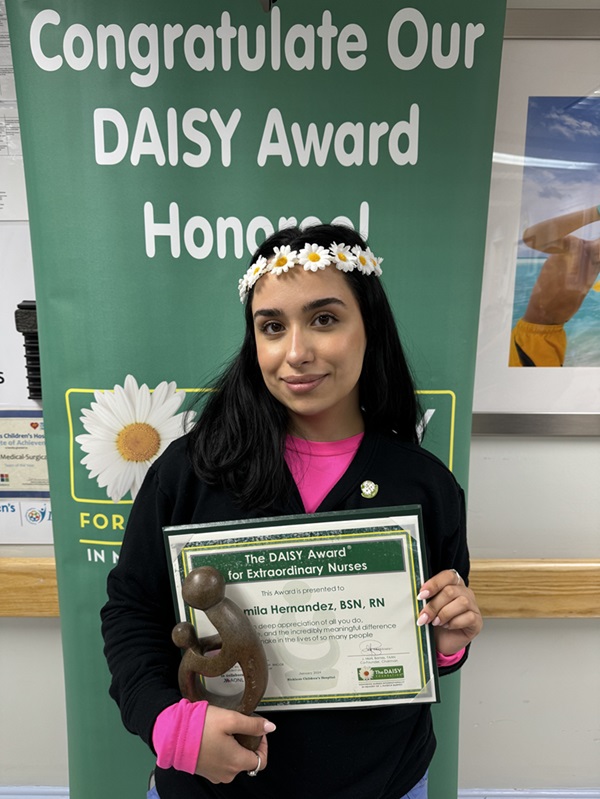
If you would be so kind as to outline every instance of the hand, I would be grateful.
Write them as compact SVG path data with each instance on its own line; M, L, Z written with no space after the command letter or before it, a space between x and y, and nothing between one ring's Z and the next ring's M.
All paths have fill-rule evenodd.
M459 651L478 635L483 626L483 621L472 590L466 587L461 577L457 583L457 573L453 570L444 570L424 583L417 598L429 600L422 610L417 622L418 626L429 623L435 628L435 639L437 651L445 655L452 655Z
M257 766L257 754L260 757L262 771L267 765L267 745L266 734L276 729L274 724L258 716L246 716L231 710L209 705L207 711L201 745L196 769L196 773L204 777L214 784L229 783L241 772L254 770ZM263 736L258 748L254 753L241 746L233 736L239 733L256 736Z

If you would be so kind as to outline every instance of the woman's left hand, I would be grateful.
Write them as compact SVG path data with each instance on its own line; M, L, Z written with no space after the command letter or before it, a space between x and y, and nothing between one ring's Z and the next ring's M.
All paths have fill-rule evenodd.
M428 600L421 612L417 622L418 626L429 623L435 628L434 632L437 651L444 655L452 655L459 651L478 635L484 624L473 591L465 586L464 582L455 570L444 570L422 584L418 598Z

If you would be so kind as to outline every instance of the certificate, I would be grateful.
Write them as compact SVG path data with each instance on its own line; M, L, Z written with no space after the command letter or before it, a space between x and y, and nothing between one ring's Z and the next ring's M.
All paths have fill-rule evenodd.
M259 708L275 709L365 706L438 701L437 674L432 632L428 624L419 628L416 623L422 604L416 598L427 575L421 513L419 505L369 510L296 516L164 528L177 620L193 622L200 637L216 633L203 612L187 605L182 598L182 584L190 570L209 565L219 570L226 581L226 596L238 605L255 626L264 647L269 669L268 687ZM238 666L221 677L206 679L207 690L227 695L239 692L243 678Z
M0 410L0 497L29 498L49 498L49 489L43 420L41 411L33 410Z

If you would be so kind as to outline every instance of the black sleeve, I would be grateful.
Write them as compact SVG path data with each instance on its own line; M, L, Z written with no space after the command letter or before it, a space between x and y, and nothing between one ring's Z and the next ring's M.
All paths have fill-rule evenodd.
M443 537L440 555L440 569L456 569L463 579L466 585L468 585L470 562L466 534L466 512L464 491L456 484L457 495L455 503L457 512L457 521L449 535ZM461 668L468 658L470 646L469 643L461 660L451 666L439 667L439 675L443 676L454 672Z
M177 672L180 660L179 649L171 642L171 630L176 623L162 531L162 527L169 524L172 513L172 504L160 487L157 470L151 469L134 503L126 530L118 564L109 574L107 584L108 600L101 612L104 651L112 677L110 693L119 706L125 728L139 735L151 748L153 727L159 712L182 699L178 689Z

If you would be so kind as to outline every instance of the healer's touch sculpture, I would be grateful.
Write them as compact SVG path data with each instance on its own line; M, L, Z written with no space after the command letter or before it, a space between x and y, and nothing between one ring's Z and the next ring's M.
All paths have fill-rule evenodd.
M188 622L179 623L173 628L172 637L175 644L185 651L179 669L179 686L183 696L192 701L206 700L211 704L251 715L261 700L266 690L268 678L268 666L262 643L248 618L236 604L225 596L225 582L220 572L208 565L192 570L183 583L182 595L186 603L192 607L204 611L217 631L217 635L198 638L194 626ZM245 683L243 691L235 695L225 696L208 691L198 676L215 677L224 674L236 664L240 666ZM255 750L260 742L260 737L236 735L236 739L248 749Z

